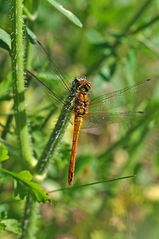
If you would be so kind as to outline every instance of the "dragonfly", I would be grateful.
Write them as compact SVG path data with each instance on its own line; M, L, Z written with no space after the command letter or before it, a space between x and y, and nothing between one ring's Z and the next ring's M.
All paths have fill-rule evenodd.
M126 92L130 92L144 86L152 81L148 79L139 82L131 86L126 87L122 89L117 90L110 93L97 96L90 100L89 94L93 87L91 82L87 80L84 76L80 77L76 77L72 82L70 89L65 82L62 72L58 72L58 68L52 60L49 63L49 65L53 66L58 77L58 83L63 84L65 88L67 88L68 92L68 96L64 99L59 99L57 92L54 90L50 89L50 87L40 79L32 71L26 70L26 78L32 78L41 83L47 90L51 96L55 99L57 103L62 103L63 106L60 115L53 131L38 162L36 168L39 173L43 172L47 165L51 156L56 148L57 142L57 138L62 135L65 127L70 120L70 112L73 112L74 117L74 121L73 123L74 127L72 141L72 147L68 175L68 184L71 185L73 184L75 168L77 150L80 132L84 121L92 115L92 119L96 122L96 117L101 118L101 116L104 121L107 118L111 118L106 112L102 111L100 115L98 109L107 102L111 99L117 96L122 96ZM128 113L122 112L118 114L122 117L127 116L142 115L143 111L138 111L136 112L126 112ZM40 47L42 47L42 51L46 50L40 43ZM43 53L47 55L46 52Z

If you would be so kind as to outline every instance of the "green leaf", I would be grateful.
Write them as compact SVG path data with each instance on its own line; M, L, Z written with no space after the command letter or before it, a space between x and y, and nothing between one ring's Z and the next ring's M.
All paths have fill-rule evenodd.
M9 158L8 153L8 151L6 147L5 148L5 144L4 146L1 142L0 145L0 162L7 160Z
M8 51L12 50L11 49L11 40L10 36L7 32L0 28L0 47Z
M17 187L15 193L16 197L18 195L21 199L25 199L23 198L29 194L27 193L30 193L35 201L41 202L45 202L49 201L48 195L44 189L38 184L36 182L30 181L32 180L32 176L29 171L25 170L18 173L14 173L10 171L0 168L0 171L3 173L8 175L12 177L16 180L17 184Z
M26 31L30 41L32 44L37 44L38 43L36 35L28 28L26 28Z
M71 21L76 25L79 27L82 27L82 23L80 21L73 13L66 9L60 4L58 3L54 0L48 0L49 3L64 15Z
M22 179L20 180L23 180L26 181L24 180L31 181L33 177L29 171L25 170L23 171L22 171L18 173L20 178Z
M19 222L15 219L4 219L0 221L0 231L6 231L14 233L19 235L21 232L21 230Z

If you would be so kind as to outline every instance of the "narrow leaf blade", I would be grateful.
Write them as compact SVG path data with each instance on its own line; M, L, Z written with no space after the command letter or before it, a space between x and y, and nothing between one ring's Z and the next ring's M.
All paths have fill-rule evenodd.
M10 36L7 32L0 28L0 47L8 51L12 50L11 49L11 40Z
M82 27L82 24L78 18L70 11L66 9L60 4L58 3L54 0L48 0L49 3L64 15L72 22L79 27Z

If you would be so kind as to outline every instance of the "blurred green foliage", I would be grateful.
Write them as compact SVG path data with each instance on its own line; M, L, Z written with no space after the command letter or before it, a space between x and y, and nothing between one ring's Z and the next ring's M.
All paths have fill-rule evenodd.
M133 179L122 180L80 188L49 193L53 201L53 205L45 203L40 206L40 216L37 222L37 239L62 239L66 238L73 239L113 239L137 239L141 238L150 239L159 239L158 218L159 208L158 204L159 200L158 174L159 170L159 109L158 61L159 51L158 45L159 39L159 0L142 1L130 0L81 1L73 0L59 2L81 20L83 28L78 27L56 9L47 1L25 1L25 24L35 35L47 50L48 54L59 67L60 72L66 72L68 81L79 75L86 74L93 85L93 94L102 95L106 92L112 91L131 85L148 78L153 79L150 83L131 91L126 92L123 97L112 98L105 107L112 112L124 111L131 112L144 111L140 118L135 114L124 116L119 120L115 118L113 124L102 125L102 133L87 134L81 133L81 140L79 144L75 180L75 187L81 184L129 175L136 175ZM1 71L0 78L0 127L1 139L0 150L5 151L4 144L8 151L10 160L3 162L3 167L14 172L25 170L25 166L19 157L18 144L16 140L12 94L10 58L6 50L8 39L4 40L3 32L0 41L0 67ZM59 112L57 102L51 100L43 93L45 89L32 81L26 92L26 100L32 144L35 158L40 155L53 127ZM48 191L66 187L68 169L71 146L72 127L69 127L63 138L54 157L51 161L47 177L42 184ZM23 215L22 210L24 202L12 196L13 186L8 179L1 177L0 194L0 211L1 215L0 228L5 229L3 213L7 212L7 220L15 219L20 222ZM48 70L46 58L35 45L29 45L26 39L26 68L31 70L35 69L40 77L52 88L57 87L59 96L63 96L63 88L50 80L52 71L56 73L53 69ZM1 22L0 27L10 34L8 15L10 4L0 1ZM1 238L15 238L16 229L1 233ZM0 156L5 154L1 151Z

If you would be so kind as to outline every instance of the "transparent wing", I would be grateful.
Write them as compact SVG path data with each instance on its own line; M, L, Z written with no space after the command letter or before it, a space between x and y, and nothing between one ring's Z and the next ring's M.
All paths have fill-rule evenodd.
M50 68L53 69L54 72L59 80L60 81L61 81L64 87L68 90L69 90L69 87L67 82L65 78L67 78L66 75L66 71L65 73L63 72L62 71L56 63L55 60L54 60L52 55L50 55L40 41L38 41L38 44L40 49L39 49L49 61L48 62L49 70Z
M124 123L127 125L131 125L136 121L142 118L145 114L144 109L145 111L145 102L150 100L153 92L159 80L153 80L147 79L149 80L142 81L138 83L110 93L101 95L96 97L92 97L90 101L90 106L88 116L86 116L84 121L83 128L87 131L91 131L92 128L95 133L100 133L102 129L109 123ZM131 99L136 100L135 104ZM127 99L130 98L130 101Z
M52 99L56 100L56 102L60 104L63 103L64 105L64 101L60 96L59 98L58 93L53 90L46 84L45 83L45 82L40 79L32 72L28 70L27 71L26 69L25 74L26 79L30 81L30 79L32 79L36 81L36 82L42 86L47 93Z
M92 97L91 102L91 106L90 106L92 111L97 108L100 109L106 106L108 108L114 106L112 105L121 107L125 105L132 104L131 98L132 99L138 99L141 101L147 97L151 96L151 91L150 89L154 87L157 82L157 80L153 79L146 79L148 80L141 81L131 86L126 87L122 89L117 90L112 92L103 94L95 97ZM135 97L134 95L135 93Z
M36 44L32 45L31 43L30 46L30 50L31 54L30 59L30 65L29 69L26 69L26 73L27 77L28 75L40 85L42 85L46 92L48 91L48 95L52 95L53 99L54 98L59 104L61 100L61 95L66 95L65 92L69 90L69 85L70 85L66 79L66 74L62 73L60 69L55 62L55 61L51 56L51 55L43 46L38 40Z
M143 118L145 114L145 113L140 111L136 112L112 112L114 113L106 112L102 112L96 111L98 112L90 113L88 117L85 117L82 129L82 131L84 131L88 133L95 134L97 135L102 134L104 127L105 129L108 125L109 124L117 123L119 124L123 124L123 123L127 126L131 126L131 123Z
M98 126L106 123L107 122L124 122L130 121L142 116L142 112L138 109L138 105L134 106L130 98L136 99L141 98L139 102L142 102L142 97L143 99L149 95L144 93L149 92L150 94L150 88L156 84L157 80L146 79L148 80L141 81L131 86L126 87L112 92L99 95L100 96L91 97L90 104L89 114L85 122L91 122L90 124L86 123L84 126L93 124ZM64 104L64 98L68 89L68 81L66 81L63 73L61 73L54 60L51 56L45 49L39 41L37 46L32 46L33 50L31 50L32 54L32 69L36 72L35 76L31 71L27 71L27 74L37 80L46 90L49 96L55 100L57 104ZM115 113L111 110L116 107L118 109Z

